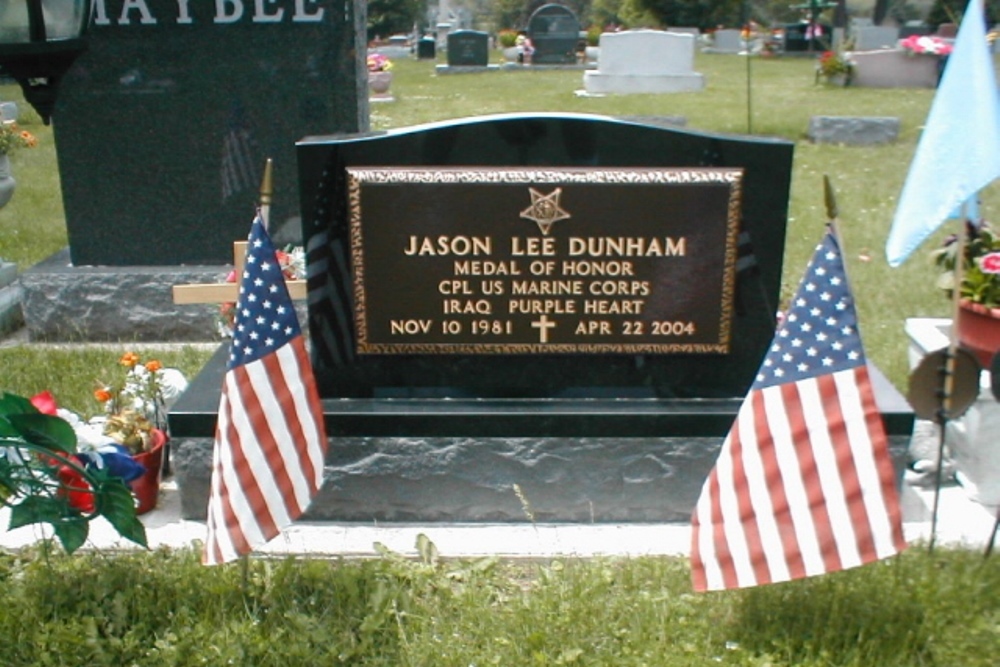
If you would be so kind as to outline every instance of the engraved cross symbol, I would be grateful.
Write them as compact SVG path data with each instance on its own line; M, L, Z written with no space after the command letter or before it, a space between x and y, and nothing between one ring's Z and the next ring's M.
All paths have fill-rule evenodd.
M536 328L539 329L540 339L540 343L548 343L548 329L554 328L557 326L555 322L549 321L546 315L543 314L539 319L531 323L532 328Z

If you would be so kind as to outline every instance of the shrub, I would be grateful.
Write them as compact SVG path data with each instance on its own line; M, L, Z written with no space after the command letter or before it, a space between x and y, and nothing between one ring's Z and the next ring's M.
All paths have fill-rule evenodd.
M511 29L500 30L498 34L498 42L501 48L509 48L514 47L518 33Z

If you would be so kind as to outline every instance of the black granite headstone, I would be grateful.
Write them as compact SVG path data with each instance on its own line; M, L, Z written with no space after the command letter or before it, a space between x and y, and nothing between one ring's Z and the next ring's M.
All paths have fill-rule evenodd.
M487 67L489 58L488 36L485 32L469 30L459 30L449 34L447 38L447 65L454 67Z
M317 375L323 397L447 396L454 398L724 398L741 397L749 386L773 334L780 287L792 146L785 141L718 136L632 123L594 116L512 116L462 121L365 137L334 137L303 140L299 146L304 235L314 258L319 257L331 271L351 252L348 197L348 171L354 167L554 167L598 170L604 168L707 167L743 169L742 204L738 214L739 256L732 299L731 342L727 353L707 350L697 354L531 354L517 357L506 354L417 354L389 355L357 354L350 264L339 267L344 273L330 273L326 298L321 298L322 283L311 286L310 327ZM512 225L526 224L500 215L497 206L468 197L459 205L501 225L498 235ZM613 195L598 210L597 201L587 206L602 217L605 234L588 227L592 236L628 236L616 221ZM701 268L684 280L656 290L679 304L694 297L691 287L704 278ZM661 233L667 237L680 221L663 215ZM447 225L433 229L412 229L410 233L438 236ZM528 207L527 194L518 192L515 209ZM438 208L444 218L453 204L442 201ZM410 281L403 280L398 289L410 289ZM655 212L665 204L648 202ZM528 222L523 235L530 235L533 224Z
M556 4L547 4L538 8L531 16L528 23L528 32L535 49L532 59L533 64L576 64L576 53L580 37L580 23L576 15L567 6Z
M303 230L308 252L310 342L330 443L322 489L310 508L309 518L345 521L527 521L522 498L531 504L531 521L687 521L704 480L773 336L780 287L793 144L782 140L713 135L593 116L548 114L491 116L367 135L306 138L298 144ZM222 349L170 411L170 425L177 452L175 467L184 518L204 518L211 471L211 444L227 350ZM728 343L687 349L632 349L639 331L612 311L626 302L668 311L693 299L692 318L711 312L729 325ZM900 462L912 428L912 410L880 373L872 369L876 398ZM615 349L591 348L556 336L572 319L569 302L581 310L594 300L594 320L612 323L605 342ZM601 278L566 275L565 256L576 257L590 270L602 262L635 275ZM724 212L730 197L687 187L713 180L740 184L734 219ZM398 320L385 339L365 328L409 307L438 310ZM684 340L700 329L659 316L660 333ZM439 328L452 297L461 304L446 319L459 325L458 334ZM483 300L498 316L462 312L465 303ZM713 291L712 282L732 275L731 290ZM403 350L392 341L410 336L421 343ZM658 176L665 192L645 191ZM439 347L442 330L457 341ZM594 299L582 294L595 289L610 292ZM434 334L422 330L424 319L433 321ZM532 319L521 318L522 300ZM587 334L604 337L599 325Z
M785 51L792 52L821 51L830 48L832 37L832 26L820 23L818 35L810 35L808 23L798 23L785 25L784 47Z
M417 43L417 58L423 60L428 59L432 60L436 58L436 41L431 37L422 37Z
M246 236L266 158L275 162L275 192L271 224L276 229L297 216L294 142L303 136L318 132L366 130L368 113L362 73L364 52L363 6L357 1L311 0L224 0L191 2L187 0L97 0L89 47L62 82L54 122L71 255L74 265L143 265L224 264L231 261L233 241Z

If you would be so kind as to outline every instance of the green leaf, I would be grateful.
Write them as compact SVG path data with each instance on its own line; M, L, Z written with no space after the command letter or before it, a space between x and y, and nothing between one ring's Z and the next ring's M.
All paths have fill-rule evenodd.
M35 414L22 414L12 415L8 417L10 423L29 443L55 451L60 451L70 453L76 450L76 435L71 425L61 418L36 412Z
M65 520L53 525L56 537L59 539L67 553L71 554L85 543L89 532L89 521L82 519Z
M76 512L69 507L66 500L42 496L28 496L21 502L11 508L9 528L11 530L27 525L44 522L54 525L59 522L65 520L66 512Z
M148 547L147 539L144 526L135 514L135 503L131 490L123 483L117 480L113 480L99 486L98 505L100 514L105 517L122 537L144 547Z
M0 416L7 417L12 415L31 414L39 413L36 407L31 403L29 399L7 392L3 392L0 396Z

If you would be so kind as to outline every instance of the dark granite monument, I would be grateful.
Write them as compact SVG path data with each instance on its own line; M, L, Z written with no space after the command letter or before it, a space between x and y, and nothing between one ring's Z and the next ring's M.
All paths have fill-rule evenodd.
M298 144L303 228L309 255L309 322L312 356L331 438L324 486L308 513L311 518L350 521L526 521L522 497L538 521L685 521L773 336L780 287L793 144L782 140L715 135L592 116L547 114L494 116L365 135L306 138ZM183 512L189 518L204 517L216 410L226 350L221 350L169 415ZM878 403L898 456L905 452L913 417L903 397L873 368Z
M533 12L528 22L528 34L535 48L532 64L575 64L577 60L576 55L581 38L580 33L581 28L579 20L572 10L563 5L553 3L541 6Z
M277 167L272 219L278 226L297 215L294 142L308 133L364 130L367 119L362 60L354 23L354 4L322 0L179 2L175 0L97 0L89 47L63 80L55 113L55 128L71 258L74 265L143 265L222 264L231 261L232 241L246 236L266 158L273 158Z
M300 243L294 142L315 132L354 132L367 130L368 117L364 70L364 6L357 0L340 3L329 0L225 0L198 2L171 0L96 0L89 48L64 78L53 118L70 248L22 273L24 317L31 340L204 340L214 336L216 315L213 306L172 304L171 285L218 281L227 273L234 240L246 238L258 198L265 161L271 157L276 165L271 225L278 243Z
M487 33L473 30L459 30L449 33L447 40L447 63L449 67L487 67L489 59L489 39Z

